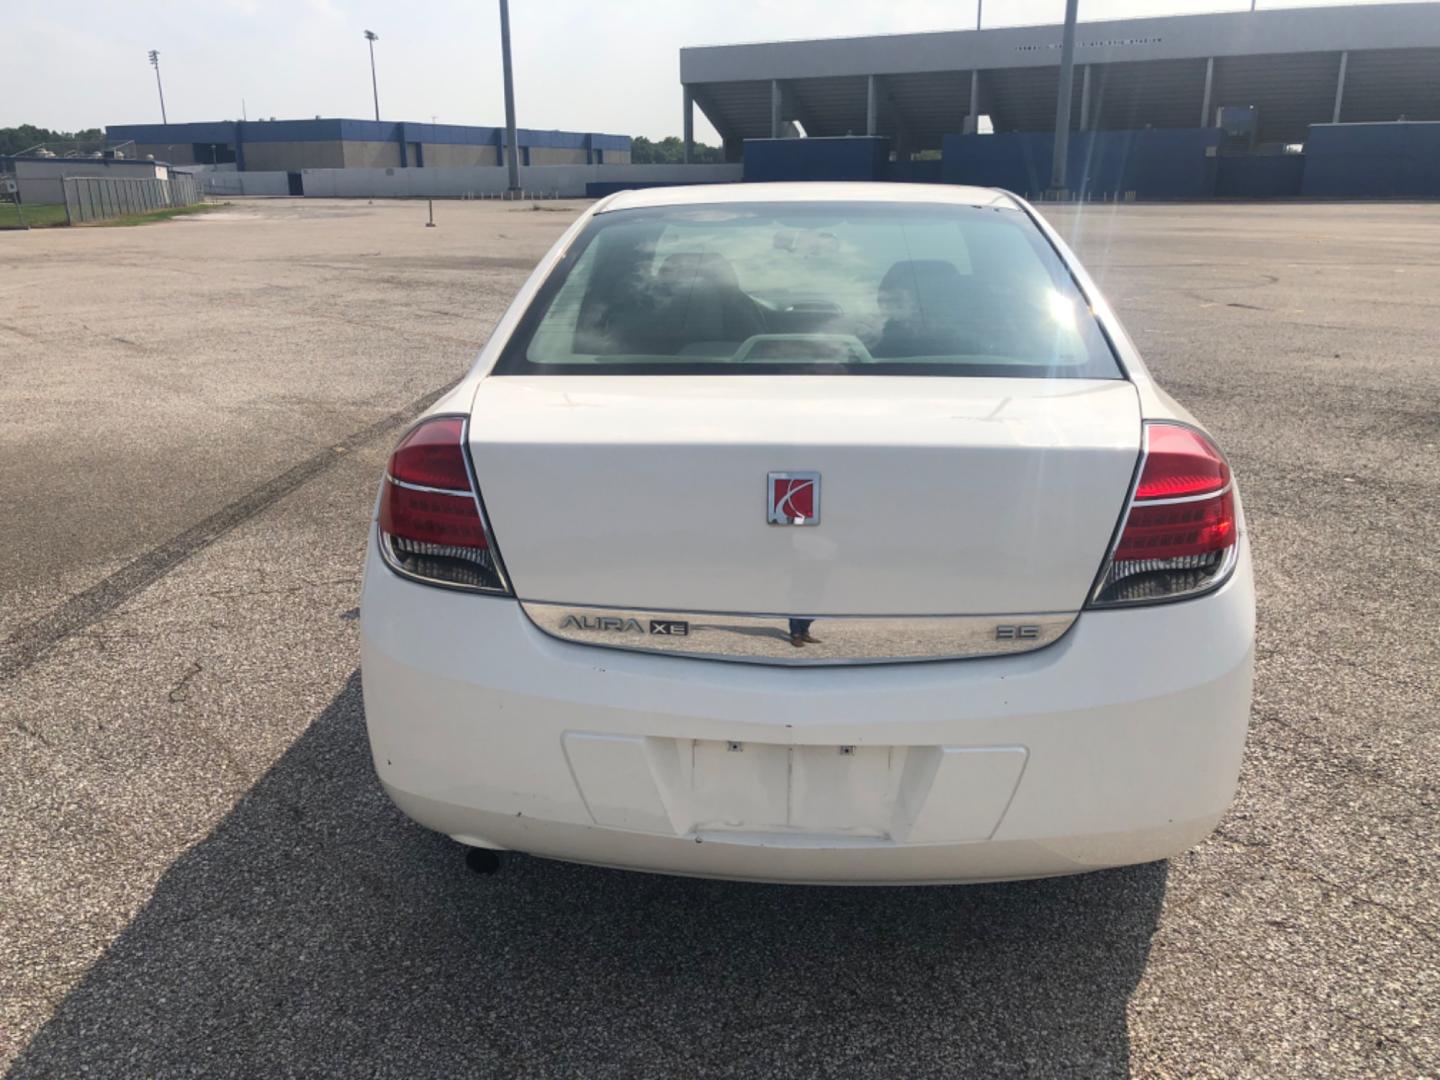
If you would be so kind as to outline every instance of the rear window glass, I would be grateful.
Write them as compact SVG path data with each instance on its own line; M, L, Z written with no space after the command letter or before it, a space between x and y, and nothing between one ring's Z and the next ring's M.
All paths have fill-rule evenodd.
M645 208L597 214L541 289L495 368L497 374L900 374L1093 378L1123 377L1098 324L1058 255L1026 215L1016 210L932 204L838 203L758 203Z

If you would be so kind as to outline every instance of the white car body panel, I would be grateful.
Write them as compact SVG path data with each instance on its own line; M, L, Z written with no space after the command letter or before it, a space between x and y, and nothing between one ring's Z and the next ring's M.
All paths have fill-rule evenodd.
M469 844L631 868L752 879L842 883L969 881L1069 873L1166 857L1208 835L1231 800L1242 756L1252 679L1254 607L1248 549L1227 585L1200 600L1127 610L1085 611L1060 643L1013 657L850 668L772 668L597 649L551 639L528 622L513 600L464 595L402 580L371 549L362 604L362 666L367 719L377 771L393 799L414 819ZM837 765L869 762L839 751L852 746L899 758L895 777L856 772L855 783L881 786L852 817L817 830L776 819L791 791L779 763L795 750ZM707 754L749 764L767 757L771 767L717 815L682 770L686 758ZM1002 777L964 767L940 770L936 757L956 753L994 756ZM614 741L611 752L574 753L576 737ZM850 791L842 773L829 783L833 791Z
M1119 517L1144 420L1194 420L1154 384L1138 352L1089 278L1045 221L1014 196L985 189L851 183L715 186L620 193L590 207L537 266L464 380L430 411L471 415L472 462L518 597L560 603L796 614L945 615L1081 609ZM411 818L469 845L642 870L744 879L821 883L955 882L1048 876L1164 858L1203 840L1229 805L1239 771L1250 707L1254 634L1252 569L1242 510L1235 568L1223 586L1198 598L1126 609L1084 610L1058 641L1022 655L866 666L780 667L601 649L549 637L525 616L519 600L435 588L399 577L381 560L372 528L360 611L367 724L377 771L388 793ZM872 376L674 377L664 394L645 377L487 377L535 293L593 214L637 205L827 199L1015 205L1058 247L1105 330L1127 378L1106 384L1035 381L1012 398L986 380ZM838 495L847 473L890 465L970 497L973 515L945 504L923 516L927 531L950 530L977 554L984 572L941 574L935 550L867 532ZM638 470L679 499L683 473L735 488L710 505L681 505L675 521L652 521L689 549L689 563L658 544L635 550L634 515L655 516L630 498ZM769 469L818 469L828 482L821 528L765 529L761 483ZM1005 486L1038 493L1045 475L1076 498L1048 520L1003 512ZM947 436L983 451L997 471L954 477L936 469ZM905 415L866 414L880 382ZM736 511L757 522L740 536L725 531ZM1072 468L1063 451L1079 448L1093 469ZM982 403L996 404L1003 423L982 420Z
M1139 447L1141 425L1134 387L1122 380L933 379L875 376L512 376L485 380L475 398L469 441L483 496L519 599L583 605L806 615L944 615L1073 612L1083 606L1127 496ZM764 515L765 481L769 470L816 470L825 500L822 528L774 528Z

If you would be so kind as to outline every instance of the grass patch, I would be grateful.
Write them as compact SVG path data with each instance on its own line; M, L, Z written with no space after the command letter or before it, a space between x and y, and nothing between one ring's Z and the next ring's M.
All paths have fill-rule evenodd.
M21 211L23 210L23 222L32 227L41 227L64 226L67 222L64 204L26 204L22 208L11 202L0 202L0 229L21 227Z
M200 214L231 205L227 203L201 203L189 206L169 208L139 214L125 215L118 217L86 224L101 227L115 226L124 227L140 225Z
M21 227L21 209L23 210L23 222L33 228L63 226L67 224L65 205L61 204L27 204L20 208L9 202L0 204L0 229ZM190 206L167 208L150 212L128 215L84 224L88 226L133 226L199 214L230 205L229 203L203 203Z

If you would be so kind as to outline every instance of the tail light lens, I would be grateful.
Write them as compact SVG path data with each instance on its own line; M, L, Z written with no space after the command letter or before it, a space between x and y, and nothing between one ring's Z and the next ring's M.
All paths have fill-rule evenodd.
M1227 577L1237 555L1238 529L1231 472L1221 452L1205 435L1189 427L1172 423L1152 423L1145 425L1142 466L1119 533L1095 590L1090 606L1111 606L1161 601L1198 595L1217 586Z
M379 516L379 544L382 556L392 569L404 576L427 583L491 593L508 594L510 590L469 468L466 447L466 422L463 417L441 416L427 419L409 431L392 454L380 499Z

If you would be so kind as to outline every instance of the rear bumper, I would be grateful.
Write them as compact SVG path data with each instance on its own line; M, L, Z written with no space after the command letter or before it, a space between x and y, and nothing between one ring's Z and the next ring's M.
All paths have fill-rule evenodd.
M1248 547L1226 586L1202 599L1141 609L1084 613L1063 640L1035 653L992 659L850 668L778 668L618 652L558 641L538 632L513 601L446 592L402 580L379 563L372 543L362 604L363 674L367 721L377 772L393 800L416 821L472 844L636 869L751 879L848 883L982 880L1070 873L1167 857L1207 836L1229 804L1238 774L1249 713L1253 657L1254 603Z

